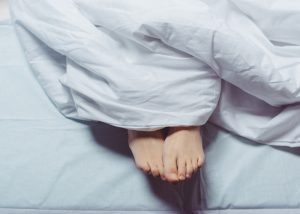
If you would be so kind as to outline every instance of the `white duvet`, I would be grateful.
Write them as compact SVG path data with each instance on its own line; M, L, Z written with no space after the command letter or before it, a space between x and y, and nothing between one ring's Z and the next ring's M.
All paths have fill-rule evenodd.
M300 146L300 64L300 2L291 0L159 0L11 0L11 9L18 34L25 51L29 63L35 72L37 78L50 98L63 115L70 118L101 121L116 126L130 129L151 130L169 126L186 125L204 125L208 120L234 133L255 141L275 145Z

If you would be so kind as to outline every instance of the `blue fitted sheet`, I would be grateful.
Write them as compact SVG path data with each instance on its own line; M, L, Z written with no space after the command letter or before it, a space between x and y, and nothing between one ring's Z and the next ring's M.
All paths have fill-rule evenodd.
M177 211L183 209L183 197L184 193L182 189L185 184L176 187L145 175L136 168L127 144L127 134L125 129L117 128L101 123L83 123L67 119L60 114L49 100L36 80L27 65L12 26L2 24L0 28L0 96L1 100L0 115L0 208L7 208L30 209L85 210L124 211L149 211L165 213L170 210Z
M70 213L75 214L114 213L190 213L205 213L209 214L222 213L266 213L300 213L300 193L298 189L300 182L300 168L299 149L274 148L269 146L257 144L235 136L211 124L205 125L204 134L206 157L206 162L201 172L194 176L192 180L175 186L150 177L145 175L136 168L127 145L127 139L126 130L101 123L84 123L67 119L60 114L49 100L36 80L26 62L12 26L7 22L0 25L0 186L0 214L48 213Z

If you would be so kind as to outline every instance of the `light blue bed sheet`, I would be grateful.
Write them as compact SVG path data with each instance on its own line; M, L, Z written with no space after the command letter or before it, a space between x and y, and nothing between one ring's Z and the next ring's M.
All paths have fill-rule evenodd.
M0 208L26 209L85 210L98 210L119 212L120 211L154 213L169 213L168 211L178 212L184 208L184 184L177 186L165 183L146 175L136 168L127 143L127 134L125 129L116 128L102 123L93 123L85 124L67 119L60 114L49 100L36 80L27 65L12 26L1 24L0 29L0 96L1 100L0 113ZM6 209L2 212L6 214Z
M83 123L67 119L60 114L49 100L36 80L27 65L13 28L9 23L1 23L0 28L0 153L0 214L17 214L64 213L81 214L116 213L205 213L209 214L224 213L299 213L300 201L300 168L299 149L291 150L252 143L219 129L212 124L208 124L203 130L206 154L206 162L201 172L193 177L191 181L176 185L171 185L143 174L136 168L127 144L126 130L114 127L101 123Z

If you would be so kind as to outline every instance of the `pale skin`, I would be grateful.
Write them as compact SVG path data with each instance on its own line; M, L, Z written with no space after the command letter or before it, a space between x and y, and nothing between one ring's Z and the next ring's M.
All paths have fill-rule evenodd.
M150 131L144 131L128 130L128 142L136 163L137 167L144 171L145 173L153 175L155 177L160 177L161 179L171 183L175 183L189 179L200 168L204 161L204 154L202 146L202 140L199 126L182 126L178 127L167 127L167 136L165 137L162 130Z

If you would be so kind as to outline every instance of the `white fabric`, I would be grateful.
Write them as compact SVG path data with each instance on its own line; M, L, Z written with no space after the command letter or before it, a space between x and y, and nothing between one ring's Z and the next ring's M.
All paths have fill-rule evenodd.
M0 22L2 22L8 20L10 17L8 6L8 0L0 0Z
M0 24L0 97L1 101L0 114L0 214L83 214L156 213L247 214L286 214L299 213L300 207L299 200L300 194L298 190L300 178L300 150L296 148L282 148L260 145L235 136L209 123L202 128L205 145L206 162L200 173L190 181L175 186L148 176L136 169L126 141L126 130L108 126L102 123L81 123L64 118L49 101L39 86L27 64L11 24Z
M186 184L176 186L169 184L145 174L136 167L127 142L127 134L126 130L110 126L100 122L82 122L66 119L51 103L36 80L26 61L21 47L16 36L14 28L11 24L0 24L0 148L0 214L28 214L39 213L60 214L64 213L69 214L81 213L88 214L95 213L99 214L142 213L155 213L164 214L177 213L189 207L185 206L191 197L184 197L184 191ZM188 192L193 196L193 191Z
M21 38L26 50L29 62L37 72L38 77L44 87L59 109L67 116L80 119L99 120L117 126L136 129L147 128L153 128L176 125L180 123L188 125L197 124L201 125L205 123L216 106L219 94L220 82L215 73L211 72L207 65L198 61L191 56L164 45L157 39L149 36L139 35L134 30L138 26L136 22L126 23L129 16L112 7L116 2L98 2L104 7L93 13L93 7L86 8L86 12L94 14L103 14L93 24L110 26L114 29L101 27L97 28L78 10L78 6L72 1L13 1L13 9L16 19L20 24L18 29L22 34ZM56 51L66 56L66 63L56 61L60 56L40 43L28 33L28 30ZM115 13L115 20L110 19L106 14L110 12ZM82 8L89 5L84 1L80 3ZM125 20L117 25L113 22ZM190 102L181 102L187 98ZM41 11L47 9L47 14ZM122 34L118 35L118 28ZM133 6L131 10L137 10ZM184 90L180 87L185 85ZM205 90L211 87L210 91Z
M299 146L299 129L298 104L300 97L300 85L299 81L300 43L299 31L296 26L299 22L300 2L281 0L276 1L266 0L257 1L243 0L188 0L184 1L178 0L127 0L122 2L115 0L13 0L11 4L17 30L26 52L28 60L48 95L62 113L68 117L87 120L97 120L125 128L146 130L178 125L201 125L207 122L213 111L212 122L235 133L256 141L276 145ZM221 100L216 108L220 94L220 79L223 79Z

